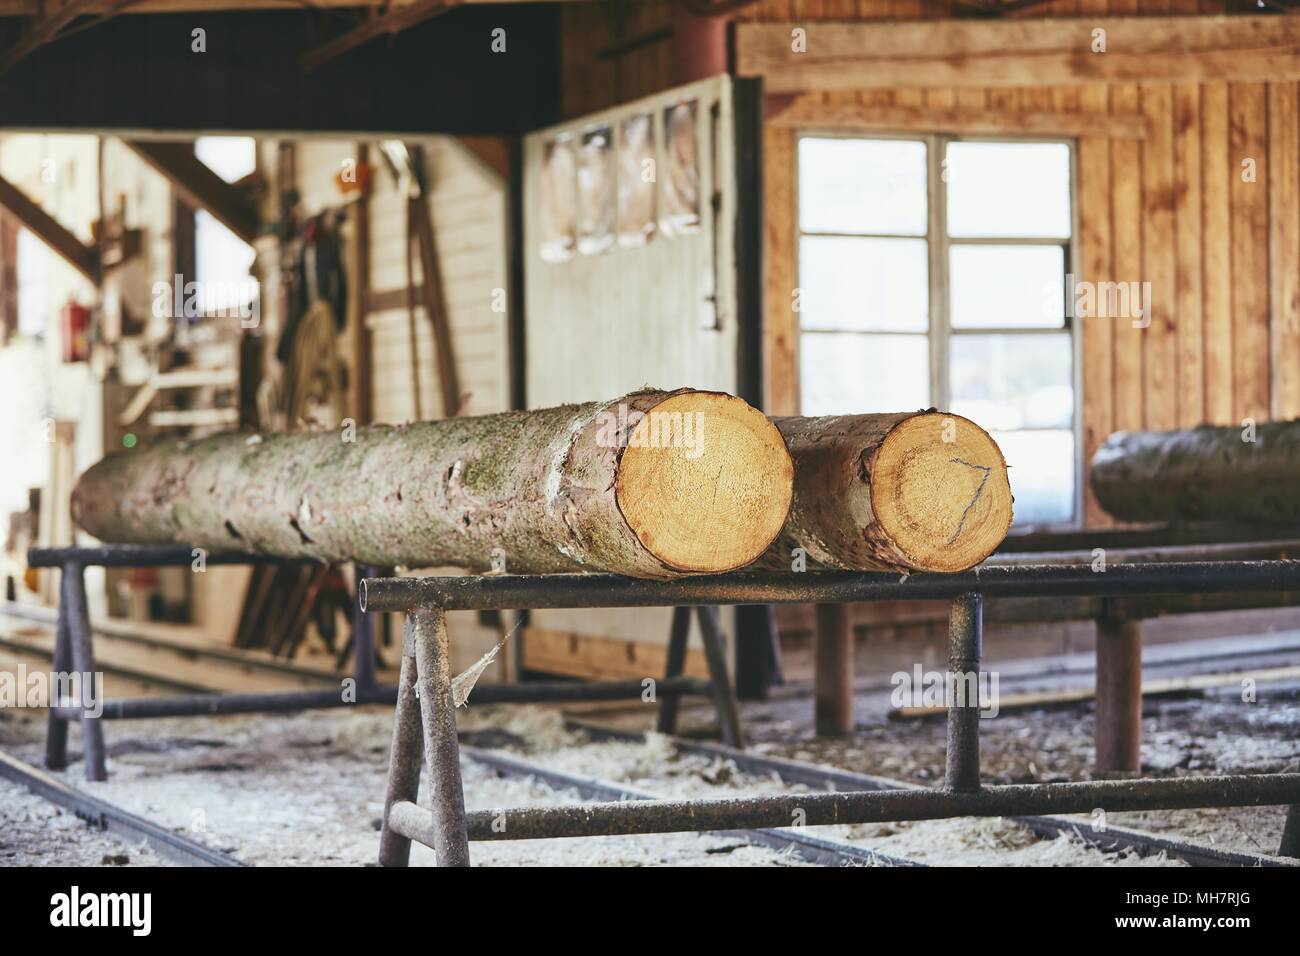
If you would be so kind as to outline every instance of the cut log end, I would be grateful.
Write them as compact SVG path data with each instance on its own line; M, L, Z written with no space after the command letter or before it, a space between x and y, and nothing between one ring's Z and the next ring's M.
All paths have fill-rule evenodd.
M627 523L644 548L667 567L682 572L721 573L749 565L771 545L784 525L793 493L793 463L780 432L764 415L737 398L717 392L676 393L655 405L635 426L620 460L616 481L617 503Z
M1012 520L1012 499L1005 460L996 442L978 425L958 415L932 412L907 418L887 433L870 464L871 508L879 527L914 569L952 573L970 568L989 556L1005 538Z

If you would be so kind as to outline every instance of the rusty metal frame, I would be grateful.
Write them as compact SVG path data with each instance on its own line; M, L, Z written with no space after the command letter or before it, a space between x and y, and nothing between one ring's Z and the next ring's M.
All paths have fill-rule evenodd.
M1177 838L1126 828L1107 821L1102 828L1097 820L1084 821L1059 816L1017 816L1007 818L1043 837L1054 839L1066 833L1104 852L1129 851L1142 856L1163 853L1182 860L1193 866L1300 867L1300 861L1254 853L1220 849ZM711 742L671 737L671 743L680 753L730 761L742 772L761 777L776 776L788 784L800 784L814 791L843 791L919 789L920 785L885 777L751 751L739 750ZM645 742L645 734L621 729L577 718L569 718L565 723L566 728L585 735L591 741L616 741L639 744ZM588 793L585 788L577 788L582 796L594 799L616 799L618 794ZM481 752L472 747L466 749L473 759L481 761ZM550 772L538 767L535 773L543 780Z
M447 667L444 615L447 610L558 607L673 606L767 603L832 603L941 597L951 599L949 687L977 686L980 669L984 596L1110 596L1189 592L1280 591L1300 588L1300 560L1114 564L1104 571L1062 566L993 567L954 574L823 573L743 573L656 583L607 575L572 575L365 579L357 586L363 610L406 612L410 637L403 673L413 690L398 697L379 862L389 866L406 865L412 840L434 847L440 865L469 865L469 840L540 839L625 834L750 829L950 818L1212 807L1289 805L1279 856L1300 857L1300 774L1243 774L1162 779L1133 779L985 787L980 784L979 741L980 700L954 696L949 701L946 772L942 787L650 802L617 802L465 812ZM428 807L418 803L421 752L426 754L431 785Z
M348 695L334 688L236 693L203 693L100 701L101 713L91 717L77 701L52 701L48 717L45 764L48 769L64 770L68 763L68 726L76 721L81 726L86 780L104 781L108 776L102 720L254 713L278 713L371 704L401 705L407 664L404 654L399 686L378 684L373 665L375 634L372 616L357 606L353 619L354 651L353 687ZM96 670L84 582L85 567L182 567L192 564L199 552L186 545L106 545L90 547L32 548L28 553L29 567L57 569L62 573L52 670L92 675ZM676 704L682 695L711 696L717 709L722 735L728 745L742 747L744 742L735 698L726 667L716 609L700 606L696 610L711 678L704 680L683 675L686 632L683 627L680 659L670 656L666 675L656 681L655 692L665 710L660 723L665 733L676 732ZM556 681L486 685L473 691L478 703L521 703L640 700L646 689L641 680L615 681ZM246 553L215 553L203 555L207 565L276 564L281 559Z

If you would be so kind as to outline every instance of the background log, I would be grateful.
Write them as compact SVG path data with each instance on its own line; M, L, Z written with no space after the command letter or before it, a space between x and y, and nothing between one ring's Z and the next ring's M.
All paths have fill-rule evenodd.
M1221 521L1300 522L1300 420L1249 426L1209 427L1163 432L1121 432L1110 435L1093 457L1090 483L1101 506L1118 520L1138 522Z

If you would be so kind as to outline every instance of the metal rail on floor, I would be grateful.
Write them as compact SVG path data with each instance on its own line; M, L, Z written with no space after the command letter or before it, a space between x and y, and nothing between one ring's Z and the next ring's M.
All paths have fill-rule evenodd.
M146 842L159 856L179 864L193 866L239 867L246 865L229 856L104 801L79 791L11 755L0 752L0 776L23 786L33 793L72 812L93 828L116 835L130 843Z
M134 698L99 702L98 714L66 701L50 708L45 766L58 771L67 767L67 739L69 723L78 722L82 730L86 780L99 781L108 779L102 720L281 712L396 703L399 688L378 683L374 670L374 628L371 616L359 607L354 618L354 670L348 687L242 693L197 693L175 696ZM55 673L95 674L96 668L84 575L85 567L190 567L201 556L205 565L273 564L281 559L246 553L208 553L183 545L106 545L93 547L31 548L28 553L28 566L62 571L52 668ZM710 679L706 681L683 675L690 609L682 607L675 610L670 641L670 671L655 689L662 703L661 723L668 732L675 726L676 702L681 695L708 695L713 699L726 742L739 746L744 745L737 708L727 671L716 608L696 606ZM542 681L508 685L488 685L473 691L476 703L522 703L637 700L646 692L640 681Z
M793 853L804 861L825 866L879 866L920 867L926 864L857 846L789 830L758 829L714 831L716 835L737 839L750 844ZM562 773L503 754L474 747L462 747L462 754L511 778L535 778L553 788L573 791L583 798L606 801L657 800L659 796L636 788Z
M1279 855L1300 857L1300 774L1238 775L983 787L979 778L979 673L982 648L982 596L1107 596L1162 593L1300 590L1300 560L1136 564L1111 564L1103 571L1071 566L992 567L956 574L802 573L745 573L654 582L604 575L574 575L364 579L357 588L364 610L405 612L407 618L379 858L382 865L406 865L411 839L433 847L441 866L469 865L468 840L532 839L623 834L883 822L971 816L1004 816L1241 806L1290 805ZM944 784L941 788L781 795L709 800L604 803L557 807L532 807L465 814L447 648L446 611L471 609L608 607L847 602L950 598L948 741ZM430 772L430 807L416 805L422 754Z
M1300 867L1300 860L1227 850L1127 828L1108 823L1103 830L1094 828L1090 822L1054 816L1016 816L1007 818L1044 837L1054 838L1063 834L1072 835L1104 852L1131 850L1142 856L1164 853L1194 866ZM733 748L708 742L672 737L672 745L682 753L730 761L742 772L767 777L775 775L788 784L799 784L818 790L844 791L924 789L919 785L893 779ZM645 735L570 717L565 726L595 741L643 742Z

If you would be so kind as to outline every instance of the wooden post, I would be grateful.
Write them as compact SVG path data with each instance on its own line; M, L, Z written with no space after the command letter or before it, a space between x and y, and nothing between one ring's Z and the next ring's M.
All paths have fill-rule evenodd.
M767 698L769 687L780 680L779 640L771 607L767 605L740 605L735 608L736 631L735 664L736 696L741 700L762 700Z
M1141 625L1139 621L1119 620L1106 614L1097 621L1096 652L1096 690L1095 723L1096 769L1100 773L1129 772L1140 770L1141 714L1142 698Z
M822 604L816 606L815 673L815 731L820 736L843 736L851 733L853 726L853 682L854 660L853 634L847 606L843 604Z
M680 85L728 72L728 19L724 16L699 15L677 4L672 7L672 76L674 85Z
M355 306L353 314L354 325L352 330L353 386L353 409L358 424L369 424L372 420L372 338L367 322L370 311L370 265L371 245L370 232L371 182L365 178L355 208L354 231L354 284ZM358 143L356 155L359 178L370 175L360 171L369 165L370 151L367 143Z

